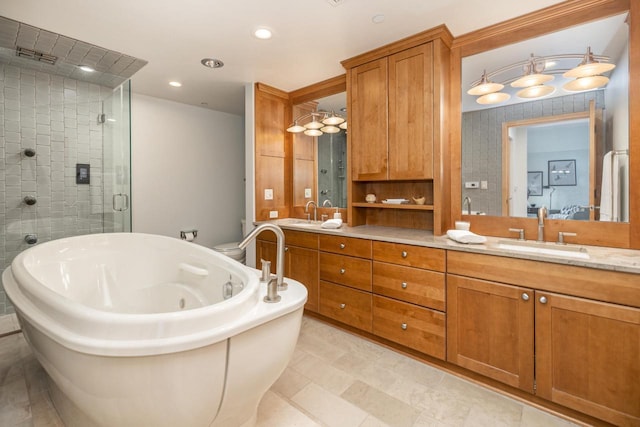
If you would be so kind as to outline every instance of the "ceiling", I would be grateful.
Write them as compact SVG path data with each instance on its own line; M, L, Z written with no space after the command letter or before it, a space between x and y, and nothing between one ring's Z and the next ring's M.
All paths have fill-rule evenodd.
M240 0L223 2L219 0L183 0L179 2L163 0L111 0L100 2L88 0L1 0L0 15L29 25L149 62L131 78L133 92L239 115L244 114L244 85L251 82L262 82L286 91L291 91L344 73L340 61L444 23L455 37L562 1L558 0L515 1L511 0L351 0ZM252 36L252 31L261 25L270 28L274 35L270 40L260 40ZM218 69L207 69L199 61L209 56L224 61L225 67ZM182 82L181 88L170 87L168 83L173 80ZM373 23L373 16L383 16L382 23Z

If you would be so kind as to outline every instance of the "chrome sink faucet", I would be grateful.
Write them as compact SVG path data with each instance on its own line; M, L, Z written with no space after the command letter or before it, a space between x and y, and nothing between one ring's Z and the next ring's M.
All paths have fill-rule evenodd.
M467 206L467 214L470 215L471 215L471 200L469 196L465 196L463 200L462 207L464 211L464 207L466 203Z
M307 213L307 219L310 220L309 207L311 205L313 205L314 209L314 221L317 221L317 204L315 201L311 200L307 202L305 206L305 213Z
M286 290L288 285L284 282L284 278L283 274L284 270L285 250L285 237L281 228L275 224L269 223L264 223L259 225L248 234L238 245L239 248L244 249L264 230L269 230L274 232L276 236L277 249L276 268L276 279L267 280L267 295L264 300L266 302L277 302L281 299L277 292L279 290Z
M538 210L537 217L538 215L538 234L537 241L540 242L544 242L544 220L547 216L547 210L546 206L542 205Z

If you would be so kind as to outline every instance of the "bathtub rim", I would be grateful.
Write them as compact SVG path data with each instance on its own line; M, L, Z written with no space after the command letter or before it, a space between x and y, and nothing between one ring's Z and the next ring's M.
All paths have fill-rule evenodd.
M2 275L3 284L7 295L14 305L19 316L64 346L83 353L101 355L137 356L169 353L187 350L218 342L272 319L296 310L305 304L307 297L306 288L298 282L288 279L290 290L284 292L282 302L274 304L263 303L262 298L266 293L266 284L259 284L258 271L205 247L184 242L193 249L203 252L230 266L245 283L245 289L231 299L207 306L178 312L135 314L102 311L71 300L44 285L24 271L22 276L33 279L26 288L20 284L12 265L6 268ZM234 314L233 319L208 327L203 327L192 333L183 333L166 337L154 337L143 339L138 336L130 337L92 337L85 333L80 333L69 326L69 322L88 322L103 326L108 322L108 327L139 327L163 321L176 321L183 320L193 323L199 320L207 321L216 316L221 317L230 312ZM45 301L49 296L57 305L70 310L60 314L68 319L66 324L53 317L59 312L45 313L40 305L51 308L52 304ZM169 237L143 233L106 233L66 238L62 240L109 235L135 235L149 236L181 242ZM25 251L14 259L20 271L20 261ZM28 294L36 297L35 302L29 298ZM246 312L238 313L241 308L246 308Z

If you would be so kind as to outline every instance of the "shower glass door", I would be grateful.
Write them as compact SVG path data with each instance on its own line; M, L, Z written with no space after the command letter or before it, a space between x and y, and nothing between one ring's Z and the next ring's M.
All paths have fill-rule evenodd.
M102 120L103 124L103 191L104 215L103 225L104 232L131 232L131 184L130 180L131 160L131 141L130 80L113 90L112 94L104 99Z

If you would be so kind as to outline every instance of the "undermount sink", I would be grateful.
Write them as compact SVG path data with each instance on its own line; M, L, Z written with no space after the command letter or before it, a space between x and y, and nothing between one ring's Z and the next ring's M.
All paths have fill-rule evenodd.
M320 227L323 221L308 221L304 219L292 218L285 218L276 221L277 226L278 225L292 226L299 227Z
M497 243L496 247L500 249L526 253L550 255L573 258L584 259L589 259L590 257L586 248L580 246L566 245L560 245L553 243L545 243L530 241L501 240Z

